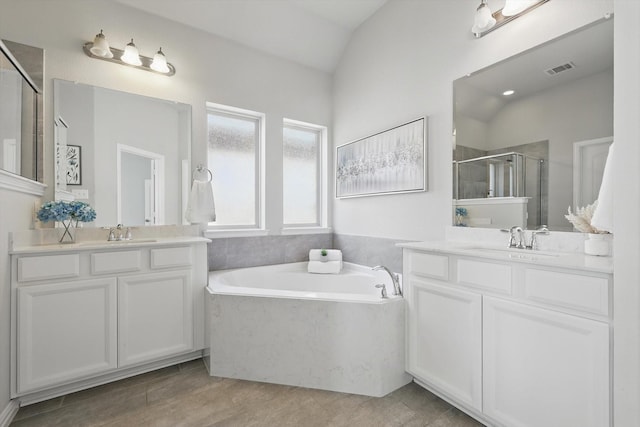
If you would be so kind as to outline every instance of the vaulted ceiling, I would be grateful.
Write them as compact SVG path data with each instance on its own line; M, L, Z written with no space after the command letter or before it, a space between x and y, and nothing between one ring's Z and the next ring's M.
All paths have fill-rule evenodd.
M234 41L261 51L330 73L334 71L343 52L354 30L385 4L389 0L114 0L121 3Z

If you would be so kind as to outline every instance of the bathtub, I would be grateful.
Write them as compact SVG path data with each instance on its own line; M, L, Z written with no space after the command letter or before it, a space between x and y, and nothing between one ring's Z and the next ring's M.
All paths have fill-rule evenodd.
M211 376L216 376L298 386L380 397L410 382L411 378L404 370L404 300L400 297L392 297L393 289L390 278L383 272L373 272L370 268L346 263L342 273L337 275L308 274L306 270L307 262L210 272L207 290L208 363ZM387 300L380 297L380 290L375 288L376 283L385 283L390 296Z

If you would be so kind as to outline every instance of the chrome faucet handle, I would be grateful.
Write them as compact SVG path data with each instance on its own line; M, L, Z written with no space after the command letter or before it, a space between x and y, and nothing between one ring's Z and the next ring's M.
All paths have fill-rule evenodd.
M546 235L550 234L550 232L546 225L541 225L538 229L531 232L531 239L529 245L525 248L533 250L537 250L537 240L536 236L539 234Z
M107 241L114 241L116 240L115 233L115 229L110 227Z
M126 230L124 237L125 240L131 240L132 238L132 233L130 228L128 227Z
M521 226L513 226L510 230L513 240L510 244L514 243L514 246L509 246L511 247L515 247L519 249L523 249L526 247L524 241L524 232Z
M375 287L381 289L381 298L385 299L388 298L388 297L385 284L376 284Z

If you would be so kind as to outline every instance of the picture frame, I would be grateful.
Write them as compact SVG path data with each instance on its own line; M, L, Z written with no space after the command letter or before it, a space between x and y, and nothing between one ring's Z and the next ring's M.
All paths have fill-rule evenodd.
M67 145L66 156L66 181L67 185L82 185L81 162L81 146L73 145Z
M360 139L336 147L336 162L335 166L336 180L336 199L346 198L427 191L427 117L424 116Z

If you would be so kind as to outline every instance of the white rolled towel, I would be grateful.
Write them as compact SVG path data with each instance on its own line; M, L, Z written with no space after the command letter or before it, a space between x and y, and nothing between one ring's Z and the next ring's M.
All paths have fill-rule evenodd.
M342 261L342 254L341 250L331 249L313 249L309 251L309 261L320 261L324 262L329 261ZM327 255L322 257L322 250L326 251Z
M325 274L340 274L342 267L342 261L329 261L325 262L319 261L309 261L308 266L308 273Z

